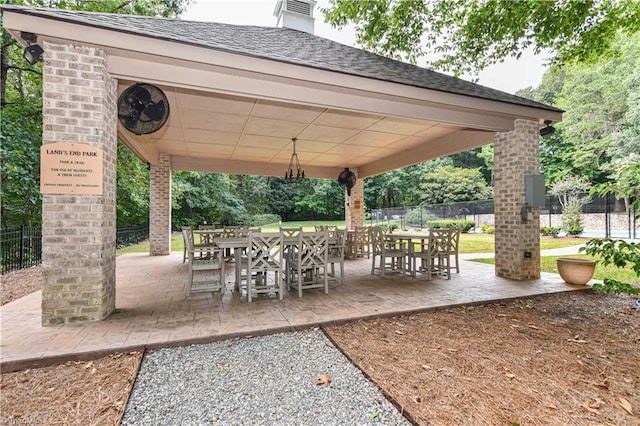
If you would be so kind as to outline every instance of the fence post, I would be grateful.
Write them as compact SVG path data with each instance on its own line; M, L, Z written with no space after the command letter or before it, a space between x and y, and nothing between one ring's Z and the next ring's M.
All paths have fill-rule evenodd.
M19 238L19 269L25 268L24 267L24 225L20 225Z
M611 227L610 220L611 222L610 213L610 201L609 194L606 194L605 197L605 238L610 238L611 236Z

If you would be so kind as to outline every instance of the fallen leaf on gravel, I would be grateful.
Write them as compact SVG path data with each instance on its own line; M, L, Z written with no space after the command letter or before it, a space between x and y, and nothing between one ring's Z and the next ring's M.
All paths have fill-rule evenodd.
M548 408L556 410L558 409L556 405L551 403L547 403L549 404L544 405Z
M595 414L599 414L599 411L596 409L591 407L586 404L584 404L580 405L588 411Z
M516 376L516 375L512 373L508 373L507 372L506 377L510 379L514 379Z
M507 317L507 315L505 314L498 314L495 316L500 317Z
M93 366L93 362L89 362L83 366L85 367L83 368L87 369L91 368Z
M529 324L528 327L529 328L537 330L539 329L538 327L532 324Z
M513 324L509 325L511 326L511 328L517 329L515 328L519 328L521 327L517 324Z
M399 335L403 335L404 334L403 332L399 330L395 330L395 333Z
M341 358L337 360L337 363L341 364L345 364L346 362L347 361L343 358Z
M566 341L570 342L584 344L589 343L585 340L579 339L569 339Z
M629 401L622 397L620 397L620 400L619 405L626 411L631 415L633 415L632 408L632 407Z
M421 367L426 370L431 370L431 366L424 364L422 364Z
M323 385L327 386L330 384L331 380L330 376L326 374L322 374L318 376L316 384L319 385Z

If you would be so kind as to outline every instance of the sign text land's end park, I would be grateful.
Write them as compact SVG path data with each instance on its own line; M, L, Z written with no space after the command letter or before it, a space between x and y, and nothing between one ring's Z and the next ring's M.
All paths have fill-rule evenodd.
M103 153L101 149L84 144L74 143L52 143L41 146L41 194L103 195Z

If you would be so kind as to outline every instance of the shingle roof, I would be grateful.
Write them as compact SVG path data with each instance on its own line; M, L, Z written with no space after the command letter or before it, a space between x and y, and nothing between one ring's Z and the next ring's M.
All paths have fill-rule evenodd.
M2 9L25 14L99 28L192 45L249 56L320 69L428 89L554 111L562 110L504 92L382 56L303 32L286 28L247 26L130 15L96 13L58 9L32 8L2 5Z

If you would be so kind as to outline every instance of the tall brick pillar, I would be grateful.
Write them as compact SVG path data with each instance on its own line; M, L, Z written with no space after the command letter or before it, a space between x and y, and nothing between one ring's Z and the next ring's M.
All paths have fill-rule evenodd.
M107 72L107 54L101 49L44 42L43 86L43 145L60 142L88 145L103 151L102 175L103 195L43 195L42 259L44 282L42 297L42 324L46 326L75 322L98 321L109 315L115 307L116 211L116 157L117 135L116 123L117 85Z
M170 155L161 152L157 166L151 166L150 175L150 210L149 214L150 220L149 236L150 240L150 255L169 255L171 243L171 174Z
M345 225L347 229L353 229L357 226L362 226L364 223L364 179L358 178L355 185L351 190L351 196L348 197L345 189Z
M539 173L539 127L536 121L517 119L514 131L497 134L494 141L494 191L495 213L495 269L498 276L518 280L536 279L540 277L540 256L539 209L534 207L531 220L522 221L521 210L525 202L525 176ZM530 253L530 257L525 257L525 252Z

